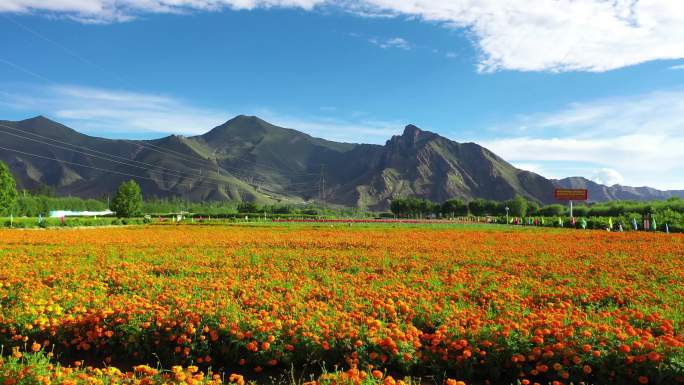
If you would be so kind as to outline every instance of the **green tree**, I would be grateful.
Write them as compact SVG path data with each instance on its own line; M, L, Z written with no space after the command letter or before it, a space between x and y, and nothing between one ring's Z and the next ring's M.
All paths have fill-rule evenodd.
M579 205L574 207L573 211L573 215L577 217L585 217L589 216L590 210L589 206L583 205Z
M565 214L565 212L566 208L562 205L558 204L551 204L553 205L548 205L541 208L540 213L543 216L550 217L561 216Z
M457 199L452 199L443 203L441 209L442 215L450 217L459 216L466 216L468 213L468 205L461 200Z
M16 188L16 183L14 178L9 170L8 166L3 162L0 161L0 212L8 213L12 208L17 200L18 194Z
M528 202L523 196L517 195L514 199L507 201L506 204L509 207L511 216L521 217L525 217L527 213L528 206Z
M417 215L420 217L427 216L433 213L434 213L435 208L434 210L435 205L434 203L428 200L424 199L420 199L416 200L416 207Z
M143 199L140 187L134 180L130 180L121 184L118 189L116 195L112 201L111 206L112 211L116 212L117 217L133 217L140 214L142 209Z
M396 216L405 218L410 217L416 218L425 216L429 216L433 214L438 215L441 211L441 205L434 203L430 200L408 197L410 198L399 198L393 199L390 205L390 209Z
M393 199L390 204L390 210L395 216L399 216L400 217L404 216L407 211L405 203L406 202L402 199Z
M477 216L483 216L483 215L487 214L487 201L483 199L478 198L469 202L468 207L471 214Z
M390 209L392 213L399 217L409 217L415 214L418 209L417 204L417 200L413 198L396 198L392 200L390 205Z
M528 201L527 216L535 216L539 215L540 207L540 205L536 202L532 201Z
M241 202L237 207L237 211L240 213L256 213L261 212L259 208L255 203L251 202Z

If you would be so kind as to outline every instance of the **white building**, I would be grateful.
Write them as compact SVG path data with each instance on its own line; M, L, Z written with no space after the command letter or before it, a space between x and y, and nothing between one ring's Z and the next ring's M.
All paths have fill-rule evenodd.
M115 214L112 210L98 211L76 211L58 210L56 211L51 211L48 216L52 218L71 217L86 217L105 216Z

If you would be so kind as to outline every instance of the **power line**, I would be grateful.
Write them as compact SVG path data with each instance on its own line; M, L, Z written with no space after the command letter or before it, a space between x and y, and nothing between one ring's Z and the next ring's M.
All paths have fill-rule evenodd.
M103 73L125 85L130 88L137 89L120 77L112 73L76 52L30 28L16 20L5 15L1 15L23 30L49 43L82 62L94 67ZM196 156L189 156L181 153L174 150L157 146L151 143L144 143L140 141L127 141L163 154L174 156L185 161L189 161L198 166L198 162L194 159L201 161L201 167L209 166L215 166L207 159L200 158ZM148 166L166 170L176 174L190 174L186 172L173 170L160 166L152 165L148 163L127 159L87 148L83 146L78 146L58 141L54 139L44 137L42 138L71 146L83 148L89 151L96 152L115 158L124 159L129 163L124 163L99 157L98 158L122 164L131 167L143 168L142 167L131 165L130 162L140 163ZM8 60L0 59L0 61L18 70L37 78L52 84L56 85L59 84L39 74L18 65ZM281 176L312 176L316 175L315 173L291 172L284 172L277 168L261 164L261 165L256 162L251 163L256 168L265 168L274 170L279 172ZM243 169L227 166L221 166L217 157L215 163L217 170L217 176L220 176L220 172L221 168L235 171L231 173L238 175L244 171ZM245 154L240 158L231 161L239 161L248 162L243 158L249 154ZM309 184L307 182L300 183L290 183L289 186ZM253 181L255 176L251 175L246 177ZM218 180L207 175L207 179ZM37 141L38 140L24 137L25 139ZM200 167L200 177L203 177L201 168ZM262 183L269 183L265 180L261 180ZM97 157L91 154L85 154L90 156ZM43 137L35 133L35 136ZM255 184L244 181L241 181L250 184ZM261 178L256 177L258 181ZM73 149L66 149L73 151ZM52 145L47 143L43 144Z
M155 151L187 160L191 161L196 163L195 159L200 161L204 164L205 162L210 163L209 159L192 155L184 154L174 150L166 148L147 142L128 140L128 142L137 144L146 147L153 147L151 149ZM311 176L318 175L317 173L301 172L295 172L291 171L285 172L281 169L266 165L257 163L256 161L252 162L244 159L250 154L248 152L237 158L229 159L229 162L240 162L240 161L248 163L256 168L265 168L277 171L282 175L297 176ZM238 168L227 166L220 166L224 169L236 169ZM218 163L218 158L216 155L216 150L215 148L214 153L215 162ZM170 152L174 154L168 154L167 152Z
M192 162L201 167L213 167L217 164L217 174L220 175L220 168L242 172L244 170L234 167L218 165L218 157L213 165L210 160L194 156L189 156L171 149L165 148L149 143L143 143L142 141L126 140L124 141L135 144L163 154L170 155L183 160ZM56 46L72 56L84 62L93 66L106 73L107 71L75 52L67 48L22 24L15 20L4 15L1 15L23 29L48 42ZM0 61L22 72L54 85L59 84L48 78L5 59L0 59ZM277 171L282 175L293 176L312 176L316 173L296 172L284 172L277 168L253 162L253 167L265 168ZM246 154L241 157L230 161L244 161ZM124 82L128 87L135 88ZM119 77L115 79L123 82ZM201 164L195 160L202 162Z
M1 146L0 145L0 149L38 158L64 163L78 166L93 169L100 171L112 173L142 179L151 180L157 182L154 179L147 177L126 173L108 169L101 168L93 166L87 165L81 163L68 161L55 158L52 158L19 150L14 149Z
M5 134L14 136L23 139L32 141L61 149L78 153L100 159L140 169L149 170L136 164L140 164L149 167L161 169L180 177L189 175L194 176L198 175L189 172L170 169L165 167L148 163L111 154L84 146L77 145L51 138L38 134L24 131L0 123L0 127L35 136L47 140L73 147L83 149L86 151L104 155L116 159L121 159L124 161L118 161L89 153L62 146L17 134L4 131L0 131ZM201 178L224 182L224 179L215 178L208 175L205 177L200 173L199 175ZM243 178L256 179L263 183L269 183L257 177L241 175L234 173ZM286 185L296 185L295 183ZM160 151L158 152L165 153Z
M256 161L252 162L244 159L250 154L248 152L237 158L229 159L229 162L239 162L241 161L246 162L252 165L256 168L265 168L277 171L282 175L299 176L311 176L318 175L317 173L301 172L295 172L291 171L287 172L283 172L281 169L266 165L257 163ZM177 154L171 156L174 156L192 161L196 159L202 162L210 162L210 160L206 158L201 158L197 156L184 154L171 149L166 148L152 144L153 143L138 141L130 141L128 142L140 144L138 145L153 147L156 151L164 153L163 150ZM215 154L217 150L214 151L215 162L218 163L218 158ZM221 166L221 168L227 169L231 169L231 167Z
M185 156L176 155L176 154L168 152L170 149L164 149L164 151L160 150L163 147L156 146L149 143L145 143L141 141L131 140L124 140L124 141L140 147L143 147L161 154L168 155L187 162L192 162L195 166L199 165L201 167L208 167L209 165L214 168L215 164L206 159L202 159L203 163L199 163L196 161Z
M217 167L217 174L220 175L220 171L221 169L230 171L232 173L243 173L245 172L244 168L233 167L220 164L217 157L214 163L207 159L203 159L198 157L185 155L172 150L145 142L139 141L127 140L127 142L144 147L156 152L177 158L178 159L191 162L195 165L208 168ZM273 170L279 172L280 177L281 176L302 177L319 175L314 173L301 173L283 172L277 168L269 167ZM256 167L262 167L269 168L268 166L260 165L254 161L253 165ZM237 159L238 161L248 155L243 155L243 157ZM231 159L229 162L237 161L235 159ZM194 159L200 160L202 163L197 162ZM266 184L269 181L263 180Z
M76 145L34 133L24 131L0 123L0 127L20 132L42 138L47 140L88 151L93 153L105 155L105 157L74 149L39 140L34 138L28 137L14 133L4 131L0 131L5 134L14 136L23 139L32 141L46 145L81 154L123 165L149 171L147 167L156 168L174 174L179 177L194 176L198 174L184 171L174 170L169 168L111 154L84 146ZM207 175L205 178L200 172L199 178L213 180L220 182L225 182L225 180L212 177ZM308 184L306 181L301 183L286 183L285 186L292 186ZM238 176L254 180L253 176L238 175ZM263 183L268 183L267 181L256 179ZM121 159L124 161L119 161L114 159ZM244 181L250 184L256 184L246 181ZM106 157L115 158L110 159ZM143 165L148 167L139 166ZM280 185L284 185L277 182Z
M168 152L173 154L172 156L182 159L187 161L196 162L195 159L202 161L202 165L206 165L206 163L211 163L209 159L206 159L194 156L190 156L186 155L174 150L155 145L151 143L138 140L124 140L127 142L141 146L157 152L165 154ZM172 155L168 154L166 155Z
M188 161L191 161L196 165L200 164L195 159L201 161L203 166L209 165L212 167L218 164L220 169L229 170L236 170L240 172L245 172L242 168L228 166L219 164L218 157L215 156L215 163L213 163L208 159L201 158L196 156L191 156L184 154L159 146L147 142L137 141L127 141L145 147L147 147L151 150L164 154ZM243 158L249 155L248 153L238 158L227 160L230 162L238 162L242 161L248 163L256 168L267 168L279 172L280 175L296 177L301 176L313 176L318 175L317 173L295 172L284 172L280 169L255 162L248 161Z
M86 149L88 151L103 154L107 156L105 157L50 143L17 134L4 131L0 131L2 133L23 139L32 141L49 146L84 155L111 162L130 167L141 169L150 172L155 172L163 175L163 171L152 170L147 167L157 168L169 173L173 173L175 176L183 178L191 177L195 177L198 175L192 173L170 169L165 167L135 160L131 160L126 158L106 153L101 151L89 149L88 147L75 145L42 136L37 134L31 133L30 134L70 146ZM223 179L219 179L208 176L206 177L199 175L200 179L205 180L214 180L218 182L227 182ZM1 127L9 128L14 130L24 132L5 125L0 124ZM107 158L107 157L124 159L124 161L120 161ZM136 164L132 164L132 162L139 163L148 167L141 166Z
M91 61L85 58L73 51L68 49L56 42L33 30L19 22L5 15L0 15L21 28L46 41L56 46L70 55L82 61L87 64L91 65L106 73L106 70L98 66ZM44 81L54 85L59 84L52 80L39 74L29 70L13 62L0 58L0 61L18 70ZM143 145L143 146L158 147L151 144ZM127 141L128 142L137 143L134 141ZM137 142L139 146L143 143ZM117 80L122 81L118 77ZM154 150L162 153L159 150ZM188 159L183 159L187 161ZM168 149L166 150L173 151Z
M84 146L80 146L45 137L38 134L30 133L30 134L49 140L55 141L55 142L78 148L82 148L88 151L95 153L103 154L107 156L105 157L81 151L32 138L14 133L4 131L0 131L1 132L7 135L11 135L19 138L32 141L46 145L81 154L100 159L124 165L141 169L148 170L146 167L141 166L131 163L139 163L146 166L158 168L172 173L181 174L190 174L186 172L173 170L168 168L134 160L102 152L103 151L93 150ZM7 128L22 132L23 131L4 125L0 124L0 127ZM124 159L124 161L120 161L107 158L107 157L115 158ZM176 175L180 177L185 175Z
M33 138L28 137L5 131L0 131L2 133L24 139L76 153L119 164L140 169L145 171L162 175L168 175L163 172L166 171L174 174L172 176L194 180L199 184L207 184L220 187L225 185L226 180L200 176L185 172L172 170L161 166L152 165L144 162L136 162L153 167L159 168L165 171L152 170L136 164L132 164L128 161L124 162L109 158L92 154L74 149L46 142ZM284 188L279 190L270 188L267 190L278 191L285 193L290 192L287 187L292 187L309 183L303 183L281 184L276 182L278 186L283 186ZM95 150L88 149L87 147L73 145L50 138L46 139L76 147L86 148L90 151L100 153L111 157L119 157ZM122 173L126 175L153 180L158 183L157 180L127 173ZM74 164L92 168L92 166L85 165L81 163L73 162L69 162ZM53 158L41 157L58 161L67 162L67 161ZM225 183L212 183L207 181L207 179L216 181ZM12 129L15 128L0 124L0 126ZM242 181L243 183L254 184L246 181ZM34 135L42 137L41 135L35 134ZM21 152L30 155L30 153ZM291 192L295 192L294 188ZM19 153L19 150L14 151ZM95 169L104 170L100 168Z
M283 174L294 176L313 176L318 175L318 173L300 172L287 172ZM259 164L255 161L253 164L255 168L257 167L261 168L265 168L280 172L281 172L282 175L282 170L281 170L277 168L262 164ZM235 159L231 159L230 162L240 161L249 162L243 159L250 153L248 153L240 157Z
M127 162L123 162L69 148L53 144L16 134L4 131L0 131L5 134L13 136L69 151L115 163L144 170L151 173L155 173L159 174L163 177L165 175L164 171L159 171L150 169ZM51 158L14 149L12 151L45 159L48 159L95 169L103 171L109 171L124 175L137 177L138 178L149 179L159 183L158 180L138 175L128 173L124 173L117 171L95 167L76 162L72 162L55 158ZM155 167L159 167L169 172L175 173L175 177L194 180L198 184L208 184L212 186L223 186L228 181L217 180L225 183L212 183L205 180L208 179L218 180L209 177L206 178L193 176L188 173L185 175L179 175L181 172L169 169L159 166L152 166ZM4 125L0 125L4 127L9 127ZM193 185L186 183L191 187ZM105 153L106 155L111 156L111 155Z
M5 59L0 58L0 62L4 63L20 71L47 82L54 85L57 85L57 83L41 75L36 73Z
M83 62L96 68L100 71L131 88L136 89L136 88L125 81L120 77L110 73L102 67L98 65L74 51L39 33L16 20L5 15L0 15L2 16L20 28L53 45L75 58ZM27 69L7 60L0 59L0 61L16 69L42 80L52 84L57 85L57 83L45 77ZM158 147L151 144L146 145L150 147ZM186 162L189 158L185 157ZM170 151L174 150L166 149Z
M83 163L64 160L63 159L53 158L7 147L0 146L0 149L38 158L72 165L96 170L108 173L112 173L125 176L152 181L159 184L159 180L149 177L123 172L105 168L88 165ZM196 183L184 182L176 182L177 185L185 185L191 188L195 187L198 185L207 185L219 187L226 185L204 181L186 177L186 179L191 179ZM147 170L151 172L156 172L158 171Z
M3 14L0 14L6 19L25 31L54 46L80 61L95 68L102 73L128 87L133 89L137 89L121 77L107 70L103 67L86 58L74 51L53 40L21 23L13 18Z
M326 196L325 191L325 164L321 164L320 178L319 185L319 194L320 200L322 203L323 207L325 207Z
M17 134L3 131L3 133L24 139L78 153L130 167L142 169L151 172L156 172L163 175L161 172L145 168L131 163L138 163L149 167L156 168L175 174L174 176L188 179L188 175L196 176L198 174L193 174L183 171L174 170L161 166L126 158L119 156L92 149L85 146L81 146L65 142L34 133L23 131L11 126L0 124L0 126L16 131L42 138L51 141L69 146L83 149L88 151L105 155L112 158L124 159L124 162L106 158L70 148L60 146ZM260 183L267 184L271 184L272 182L253 175L246 176L241 169L230 167L222 167L234 170L231 174L235 174L239 177L252 180L251 183L245 180L237 179L245 183L258 186ZM219 187L225 185L225 180L214 178L208 175L205 177L200 173L200 178L206 180L206 179L224 182L223 184L213 184ZM286 187L291 186L306 185L310 182L287 183L283 184L275 181L277 185ZM16 67L42 79L51 82L50 80L17 66ZM164 154L179 157L178 155L170 154L164 151L157 150L156 148L149 148L152 150ZM146 147L144 143L134 141L129 142ZM15 66L13 63L0 59L0 61ZM162 148L161 147L148 144L153 147ZM255 179L258 183L252 183ZM140 176L136 175L136 177L145 178ZM201 182L205 184L208 182Z

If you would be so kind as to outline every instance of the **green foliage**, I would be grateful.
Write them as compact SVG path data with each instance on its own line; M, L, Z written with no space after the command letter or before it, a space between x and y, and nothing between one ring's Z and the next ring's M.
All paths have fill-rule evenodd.
M487 202L486 207L486 213L490 215L504 215L505 213L505 203L501 202L493 201L485 201Z
M108 208L105 202L93 199L83 199L76 197L56 197L31 195L24 191L17 199L13 210L15 216L21 216L36 217L40 215L46 216L50 211L61 210L84 211L102 211Z
M255 203L251 202L243 202L239 204L238 203L237 209L238 213L255 213L259 212L259 208Z
M527 204L527 216L535 216L539 215L539 210L540 212L541 206L536 202L532 201L528 201Z
M296 210L293 206L289 205L271 205L269 206L264 206L261 208L261 212L264 212L274 214L291 214L296 212Z
M441 207L441 212L443 216L452 216L450 217L459 216L467 216L469 211L469 207L464 201L457 199L452 199L443 203Z
M186 212L191 213L196 217L234 217L239 214L257 214L261 216L265 213L268 217L299 216L323 216L340 218L341 217L372 217L373 213L367 212L356 208L330 207L325 208L310 204L279 204L261 205L251 202L217 201L208 201L192 202L178 198L153 198L143 203L142 213L163 216L172 213Z
M6 213L10 211L14 205L16 201L18 194L16 188L16 183L8 167L5 163L0 161L0 212Z
M579 217L585 217L589 216L590 210L589 206L581 205L579 206L575 206L573 210L573 212L574 216Z
M482 199L476 199L471 201L468 205L470 213L475 216L498 215L505 215L505 204L501 202L494 201Z
M541 207L538 203L528 200L520 195L510 200L502 202L480 199L474 199L467 204L457 199L449 200L439 205L429 201L415 198L404 198L396 199L391 202L391 211L396 216L404 218L416 218L438 213L443 217L464 216L468 215L477 216L489 216L500 217L496 220L504 224L506 212L505 207L509 207L509 216L522 218L531 217L542 217L546 219L545 226L558 227L558 218L564 218L564 227L569 227L572 221L569 215L569 207L562 204L552 204ZM577 218L586 218L589 229L604 229L608 227L609 219L612 218L615 229L620 223L625 231L631 229L633 220L637 219L640 229L643 225L643 217L647 214L652 214L659 224L658 231L665 231L666 223L670 232L684 232L684 200L679 198L672 198L662 201L616 201L575 205L573 215ZM434 209L439 206L439 210Z
M478 216L482 216L486 214L487 208L487 201L483 199L475 199L468 203L469 210L472 215Z
M526 217L528 208L528 203L526 199L519 195L518 195L513 199L505 202L507 206L510 210L509 213L514 216L521 217Z
M442 206L428 200L415 198L399 198L393 200L390 205L390 209L396 216L406 218L411 217L416 218L439 214L442 210Z
M143 199L140 187L134 180L130 180L121 184L112 202L111 209L115 212L118 217L133 217L141 214Z
M225 201L193 202L176 197L174 198L152 198L143 202L142 213L151 214L164 215L170 213L188 212L197 213L204 215L209 215L232 214L236 213L236 203L231 201Z
M546 206L542 207L539 211L541 216L550 217L563 216L566 210L566 207L562 205L558 204L553 204Z
M130 225L141 225L145 223L144 219L140 218L129 218L125 219L112 217L67 217L62 225L61 218L43 218L41 222L37 218L19 217L15 217L12 222L7 218L0 218L0 227L29 228L80 227L109 226Z

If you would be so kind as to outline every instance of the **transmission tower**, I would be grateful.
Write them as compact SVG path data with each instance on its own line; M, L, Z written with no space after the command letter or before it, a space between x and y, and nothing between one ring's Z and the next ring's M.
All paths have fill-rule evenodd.
M326 205L326 201L325 180L325 164L321 164L319 183L319 199L323 207L324 209Z

